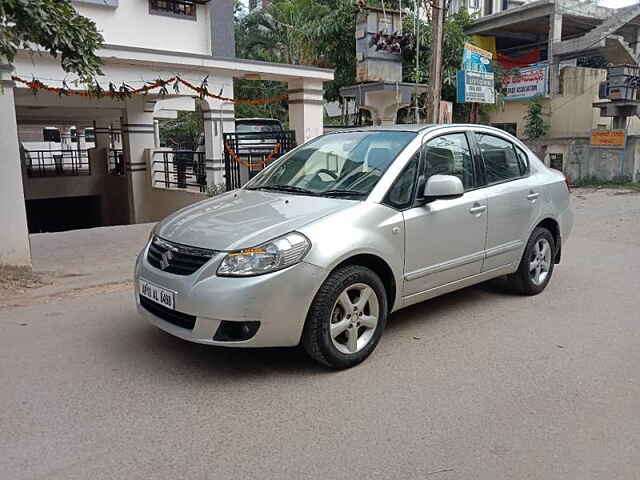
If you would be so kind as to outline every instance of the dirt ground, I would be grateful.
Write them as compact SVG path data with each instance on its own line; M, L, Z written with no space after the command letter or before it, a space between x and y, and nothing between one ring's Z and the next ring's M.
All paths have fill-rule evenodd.
M4 265L0 265L0 291L7 296L13 296L23 294L28 290L37 288L47 284L47 280L43 278L44 276L28 267L19 267Z

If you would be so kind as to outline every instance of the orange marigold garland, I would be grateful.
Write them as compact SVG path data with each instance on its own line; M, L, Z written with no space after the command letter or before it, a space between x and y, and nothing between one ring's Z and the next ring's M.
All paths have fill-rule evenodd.
M123 82L120 87L116 87L113 83L109 83L108 90L104 90L97 82L88 90L71 90L63 80L63 87L52 87L47 85L36 79L29 81L16 76L12 76L13 81L23 84L30 88L33 94L36 95L38 90L44 90L61 95L70 95L99 98L106 97L122 100L136 94L140 94L147 95L151 90L160 89L158 93L162 96L168 95L167 85L172 84L172 87L177 95L179 92L179 84L183 85L197 93L201 99L207 97L227 102L239 104L255 105L282 101L287 99L289 95L285 94L276 97L261 99L242 99L226 97L214 94L208 91L207 80L207 76L199 87L177 76L165 80L159 79L154 82L148 83L139 88L135 89Z
M224 142L225 148L228 153L233 159L235 161L241 165L253 170L259 167L264 167L273 160L273 159L279 152L281 148L281 144L279 143L276 144L273 149L263 160L259 162L253 163L246 162L239 157L235 151L229 144L228 142Z

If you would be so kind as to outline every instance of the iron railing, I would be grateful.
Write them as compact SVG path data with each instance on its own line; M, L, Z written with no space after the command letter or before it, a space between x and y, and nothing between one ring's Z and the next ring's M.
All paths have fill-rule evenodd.
M154 152L152 162L152 186L159 188L173 188L199 191L200 192L206 192L207 188L206 170L205 153L186 150L178 151L162 151Z
M295 131L265 132L227 133L223 134L226 187L227 191L239 188L245 182L264 168L267 160L272 161L278 158L292 149L296 146Z
M111 175L115 175L120 176L125 174L125 169L124 154L122 149L108 149L107 169L107 173Z
M192 18L196 17L196 5L193 1L179 0L150 0L150 11L155 12L166 13L188 17Z
M27 176L32 177L69 176L90 175L91 173L89 158L87 150L73 149L75 150L24 150L23 157L25 163Z

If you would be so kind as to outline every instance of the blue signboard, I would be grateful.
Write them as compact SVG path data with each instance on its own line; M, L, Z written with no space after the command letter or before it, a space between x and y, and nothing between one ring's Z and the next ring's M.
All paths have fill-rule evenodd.
M491 72L487 73L470 71L457 71L457 103L482 103L491 104L495 103L495 97L494 74Z
M490 73L493 71L492 66L492 53L467 43L464 47L462 63L462 70L481 73Z

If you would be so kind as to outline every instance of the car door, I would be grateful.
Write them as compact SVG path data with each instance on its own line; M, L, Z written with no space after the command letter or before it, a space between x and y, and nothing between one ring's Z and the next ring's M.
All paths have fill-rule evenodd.
M526 242L532 224L539 215L539 197L541 192L535 187L529 174L529 166L528 157L524 150L506 137L494 132L476 130L474 133L475 141L482 158L486 181L486 191L488 206L491 213L488 218L486 253L483 270L487 271L518 262Z
M478 188L478 167L472 153L467 135L463 130L445 133L427 141L422 148L420 167L426 181L431 175L438 174L457 175L462 181L466 191L461 197L450 199L438 199L423 205L416 205L404 211L405 233L405 247L404 296L409 296L480 273L484 256L487 221L487 201L484 191Z

